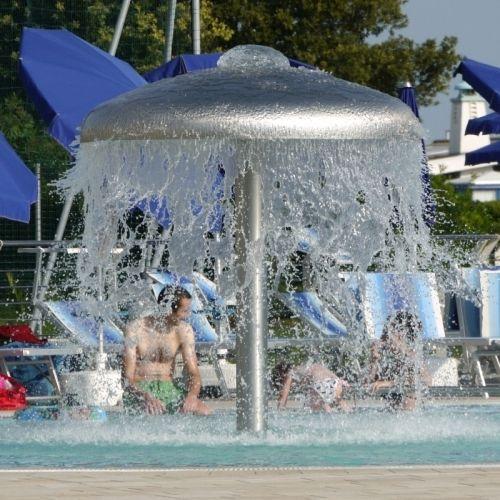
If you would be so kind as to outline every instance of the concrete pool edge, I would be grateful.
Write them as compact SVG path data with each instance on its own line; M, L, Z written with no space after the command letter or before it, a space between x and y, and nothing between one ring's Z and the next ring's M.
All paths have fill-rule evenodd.
M271 499L280 498L301 498L420 499L424 498L456 499L496 498L500 489L500 464L485 464L478 466L469 465L369 467L317 467L193 469L91 469L3 470L0 478L4 498L54 498L62 495L74 498L147 498L157 496L172 498L208 499L231 498Z
M89 473L106 473L110 472L123 473L133 472L150 473L164 472L169 473L198 472L249 472L256 471L260 472L275 471L354 471L381 470L429 470L438 469L442 470L481 469L500 469L500 462L496 463L464 464L429 464L407 465L372 465L350 466L260 466L253 467L251 466L233 467L202 467L138 468L35 468L20 468L0 469L0 474L13 473L76 473L80 472Z

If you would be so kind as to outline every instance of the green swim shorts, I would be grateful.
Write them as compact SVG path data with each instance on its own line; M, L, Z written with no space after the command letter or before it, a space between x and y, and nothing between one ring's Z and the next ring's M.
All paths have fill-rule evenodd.
M139 390L150 393L150 394L164 403L168 413L176 413L183 404L185 394L183 390L178 387L171 381L139 381L136 385ZM139 395L126 391L123 397L124 406L129 412L136 413L142 412L143 404L142 398Z

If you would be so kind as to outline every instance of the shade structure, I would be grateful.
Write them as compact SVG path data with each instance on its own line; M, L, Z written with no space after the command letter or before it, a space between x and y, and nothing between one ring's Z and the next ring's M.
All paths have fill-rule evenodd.
M152 83L167 78L171 78L188 73L196 72L216 68L219 60L224 52L215 52L217 53L199 54L183 54L160 66L150 71L143 75L146 81ZM141 201L137 206L144 212L151 215L164 227L168 227L172 224L168 209L168 200L165 198L155 198ZM208 230L212 232L217 233L221 231L223 226L223 211L219 201L222 196L223 170L213 184L213 190L215 194L216 201L213 208ZM313 69L315 67L297 60L288 58L290 66L295 68L302 67Z
M486 146L471 152L465 154L465 165L473 165L487 163L500 162L500 141Z
M187 73L206 70L216 67L219 60L223 53L218 51L217 53L199 54L183 54L156 68L143 75L146 80L151 83L166 78L173 77ZM314 70L314 66L289 58L290 67L306 67Z
M455 71L454 75L461 74L463 79L472 86L474 90L480 94L488 103L491 108L495 111L500 112L500 68L469 59L465 58Z
M146 81L127 63L107 53L66 30L56 30L23 28L20 53L20 76L26 91L48 129L50 135L69 151L71 145L77 136L79 127L87 114L98 105L123 93L145 85Z
M432 226L434 224L436 216L436 205L432 190L425 146L423 139L422 140L423 162L421 170L421 176L423 188L424 190L422 199L424 207L424 219L428 226ZM409 106L416 118L420 120L418 105L414 87L408 82L398 88L398 98L408 106Z
M0 217L27 223L30 219L30 211L31 205L37 201L37 179L12 148L2 133L0 131Z
M466 127L465 134L479 135L480 134L493 134L500 133L500 113L490 113L490 114L469 120Z

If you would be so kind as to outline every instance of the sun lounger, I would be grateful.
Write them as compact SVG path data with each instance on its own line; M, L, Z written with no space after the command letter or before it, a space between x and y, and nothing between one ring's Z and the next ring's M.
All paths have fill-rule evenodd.
M470 301L459 297L456 298L458 313L458 320L460 328L460 332L465 334L465 346L466 358L475 373L477 384L485 388L487 375L481 362L482 357L489 359L494 370L495 377L500 377L500 268L491 269L463 269L465 279L475 292L479 293L481 304L477 305ZM466 340L472 337L486 341L478 346L472 346Z
M364 290L362 304L368 334L373 338L380 338L387 319L399 311L408 311L417 315L423 326L423 338L427 340L443 338L445 335L440 305L438 296L436 279L433 273L394 274L390 273L366 273L364 277L366 285Z
M9 376L14 376L24 383L29 382L27 400L30 402L37 402L58 399L61 397L61 388L55 362L56 358L68 356L82 353L82 348L74 345L60 345L52 343L48 343L42 346L29 345L17 342L12 344L6 345L0 348L0 371ZM48 388L45 384L43 388L41 382L46 379L50 383ZM23 377L25 374L27 378Z
M347 335L347 330L343 323L337 318L332 313L321 300L315 292L307 291L300 292L291 292L277 294L281 301L293 312L308 324L313 327L324 336L328 338L343 336Z
M122 331L113 321L108 318L103 318L99 320L94 317L87 311L82 303L77 301L47 301L40 305L43 309L51 318L56 324L62 328L66 335L79 345L92 349L98 349L99 345L99 337L100 321L102 321L104 344L105 351L121 351L123 347L123 342L124 336Z

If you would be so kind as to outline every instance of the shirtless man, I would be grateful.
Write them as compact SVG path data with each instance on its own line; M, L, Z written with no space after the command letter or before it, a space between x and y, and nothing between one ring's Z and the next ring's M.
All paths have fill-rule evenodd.
M149 414L156 415L168 412L172 413L177 411L202 415L210 415L210 409L199 398L201 382L195 349L194 331L186 321L191 311L191 295L182 288L165 287L158 297L158 304L170 302L171 312L165 315L144 317L131 322L128 326L125 335L124 368L125 389L124 404L133 410L144 411ZM172 383L176 355L180 350L188 375L187 394Z

